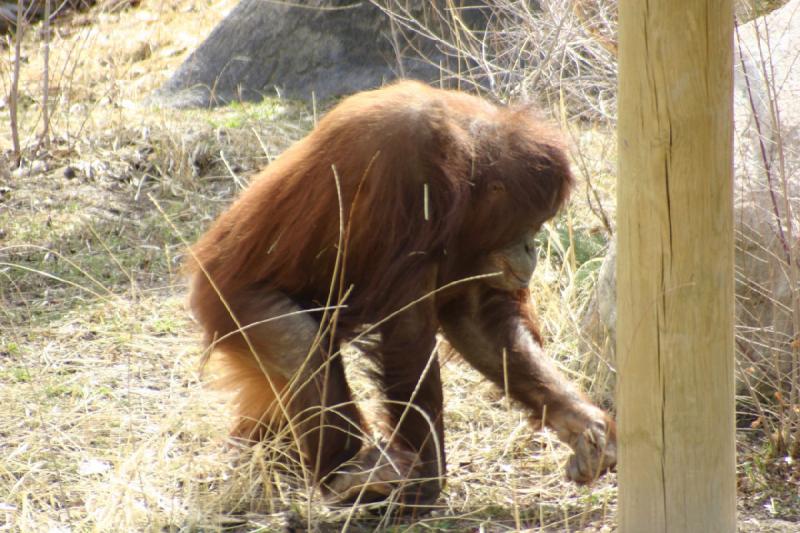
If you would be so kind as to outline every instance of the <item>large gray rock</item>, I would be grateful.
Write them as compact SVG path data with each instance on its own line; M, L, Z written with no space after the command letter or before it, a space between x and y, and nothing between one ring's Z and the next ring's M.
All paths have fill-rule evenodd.
M737 362L740 393L750 393L754 390L766 395L780 388L789 379L791 364L791 341L800 333L794 329L793 316L800 317L800 286L793 284L789 258L791 249L797 263L800 252L800 0L792 0L780 9L739 27L735 47L735 80L734 91L735 137L736 321ZM583 320L586 347L596 355L598 375L608 377L606 384L613 383L613 374L603 370L610 364L613 368L615 357L616 288L615 275L616 250L612 245L601 269L594 299L589 306ZM605 394L613 394L613 387L608 386Z
M449 59L439 51L436 42L392 26L388 16L371 1L354 2L350 0L304 0L295 2L242 0L155 94L155 101L174 107L201 107L241 100L259 101L266 95L275 95L276 90L287 97L309 99L313 92L318 100L380 86L384 82L402 76L432 81L440 78L439 62ZM469 9L463 11L466 24L477 27L484 25L489 12L481 0L468 0ZM414 16L425 17L424 0L409 4L421 6L412 10Z

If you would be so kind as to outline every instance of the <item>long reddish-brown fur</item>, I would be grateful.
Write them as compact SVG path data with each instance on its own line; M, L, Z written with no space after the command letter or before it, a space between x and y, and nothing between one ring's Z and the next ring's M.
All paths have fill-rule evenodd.
M527 108L501 108L464 93L437 90L408 80L382 89L353 95L334 108L307 137L296 143L253 179L251 184L193 248L193 255L225 296L259 281L323 304L330 288L341 224L349 226L345 280L354 287L346 315L373 320L395 310L418 293L420 264L440 260L439 252L456 246L462 254L477 254L504 244L531 223L531 217L542 218L543 205L554 213L567 197L572 178L557 133L539 120L531 120ZM192 302L194 311L207 328L218 323L220 332L229 328L226 316L213 316L219 308L215 291L193 262ZM485 187L500 177L512 201L498 213L486 198ZM513 158L533 153L522 169ZM427 220L425 216L425 185L428 192ZM506 138L516 139L518 146L505 143ZM336 175L342 199L338 199Z
M192 248L191 275L191 306L210 343L237 330L236 322L222 301L240 303L266 289L278 289L305 308L327 305L331 293L343 308L339 313L336 336L345 339L366 323L373 323L431 291L431 266L436 267L436 287L469 275L473 259L507 244L528 229L551 217L566 199L573 180L558 134L524 107L500 107L464 93L435 89L416 82L407 81L347 98L329 112L313 131L263 170ZM253 430L287 380L270 369L271 348L266 342L252 347L236 334L215 347L224 357L216 360L226 368L226 383L238 392L239 416L246 420L236 432L243 435ZM520 313L528 314L527 298L520 298ZM259 353L260 361L253 359L251 351Z

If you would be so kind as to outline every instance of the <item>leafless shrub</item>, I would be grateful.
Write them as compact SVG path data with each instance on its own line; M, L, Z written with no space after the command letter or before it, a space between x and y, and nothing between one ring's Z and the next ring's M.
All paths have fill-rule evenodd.
M616 4L607 0L557 0L533 3L526 0L487 0L482 2L450 0L442 3L423 3L413 0L371 0L390 16L397 31L393 37L400 56L417 55L440 67L444 84L474 87L490 92L500 100L535 98L547 106L565 107L570 115L591 120L612 120L615 115L616 69Z
M800 3L790 2L773 14L755 19L737 28L735 40L738 96L737 103L737 215L737 340L739 376L747 391L746 404L752 405L758 417L755 423L762 424L772 437L773 453L800 456L800 246L798 220L800 205L800 159L796 150L800 139L796 131L800 116L795 109L798 77L790 73L800 56L795 47L800 35L795 28L800 16Z

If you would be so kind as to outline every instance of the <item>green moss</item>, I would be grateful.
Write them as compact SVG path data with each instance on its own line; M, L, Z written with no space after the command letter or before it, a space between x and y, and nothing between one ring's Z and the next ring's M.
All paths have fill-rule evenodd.
M4 370L0 370L0 381L7 381L15 383L27 383L31 381L31 376L27 367L12 367Z
M232 102L227 106L216 111L214 114L207 117L209 123L216 128L236 129L240 129L247 126L252 123L274 121L285 113L287 109L287 102L276 98L266 98L258 103L250 103Z

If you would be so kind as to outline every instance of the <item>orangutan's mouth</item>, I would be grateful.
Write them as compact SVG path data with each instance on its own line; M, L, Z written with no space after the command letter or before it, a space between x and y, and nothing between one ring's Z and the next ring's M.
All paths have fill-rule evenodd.
M529 283L529 278L526 278L519 275L514 271L509 269L508 273L515 279L523 286L527 286Z

